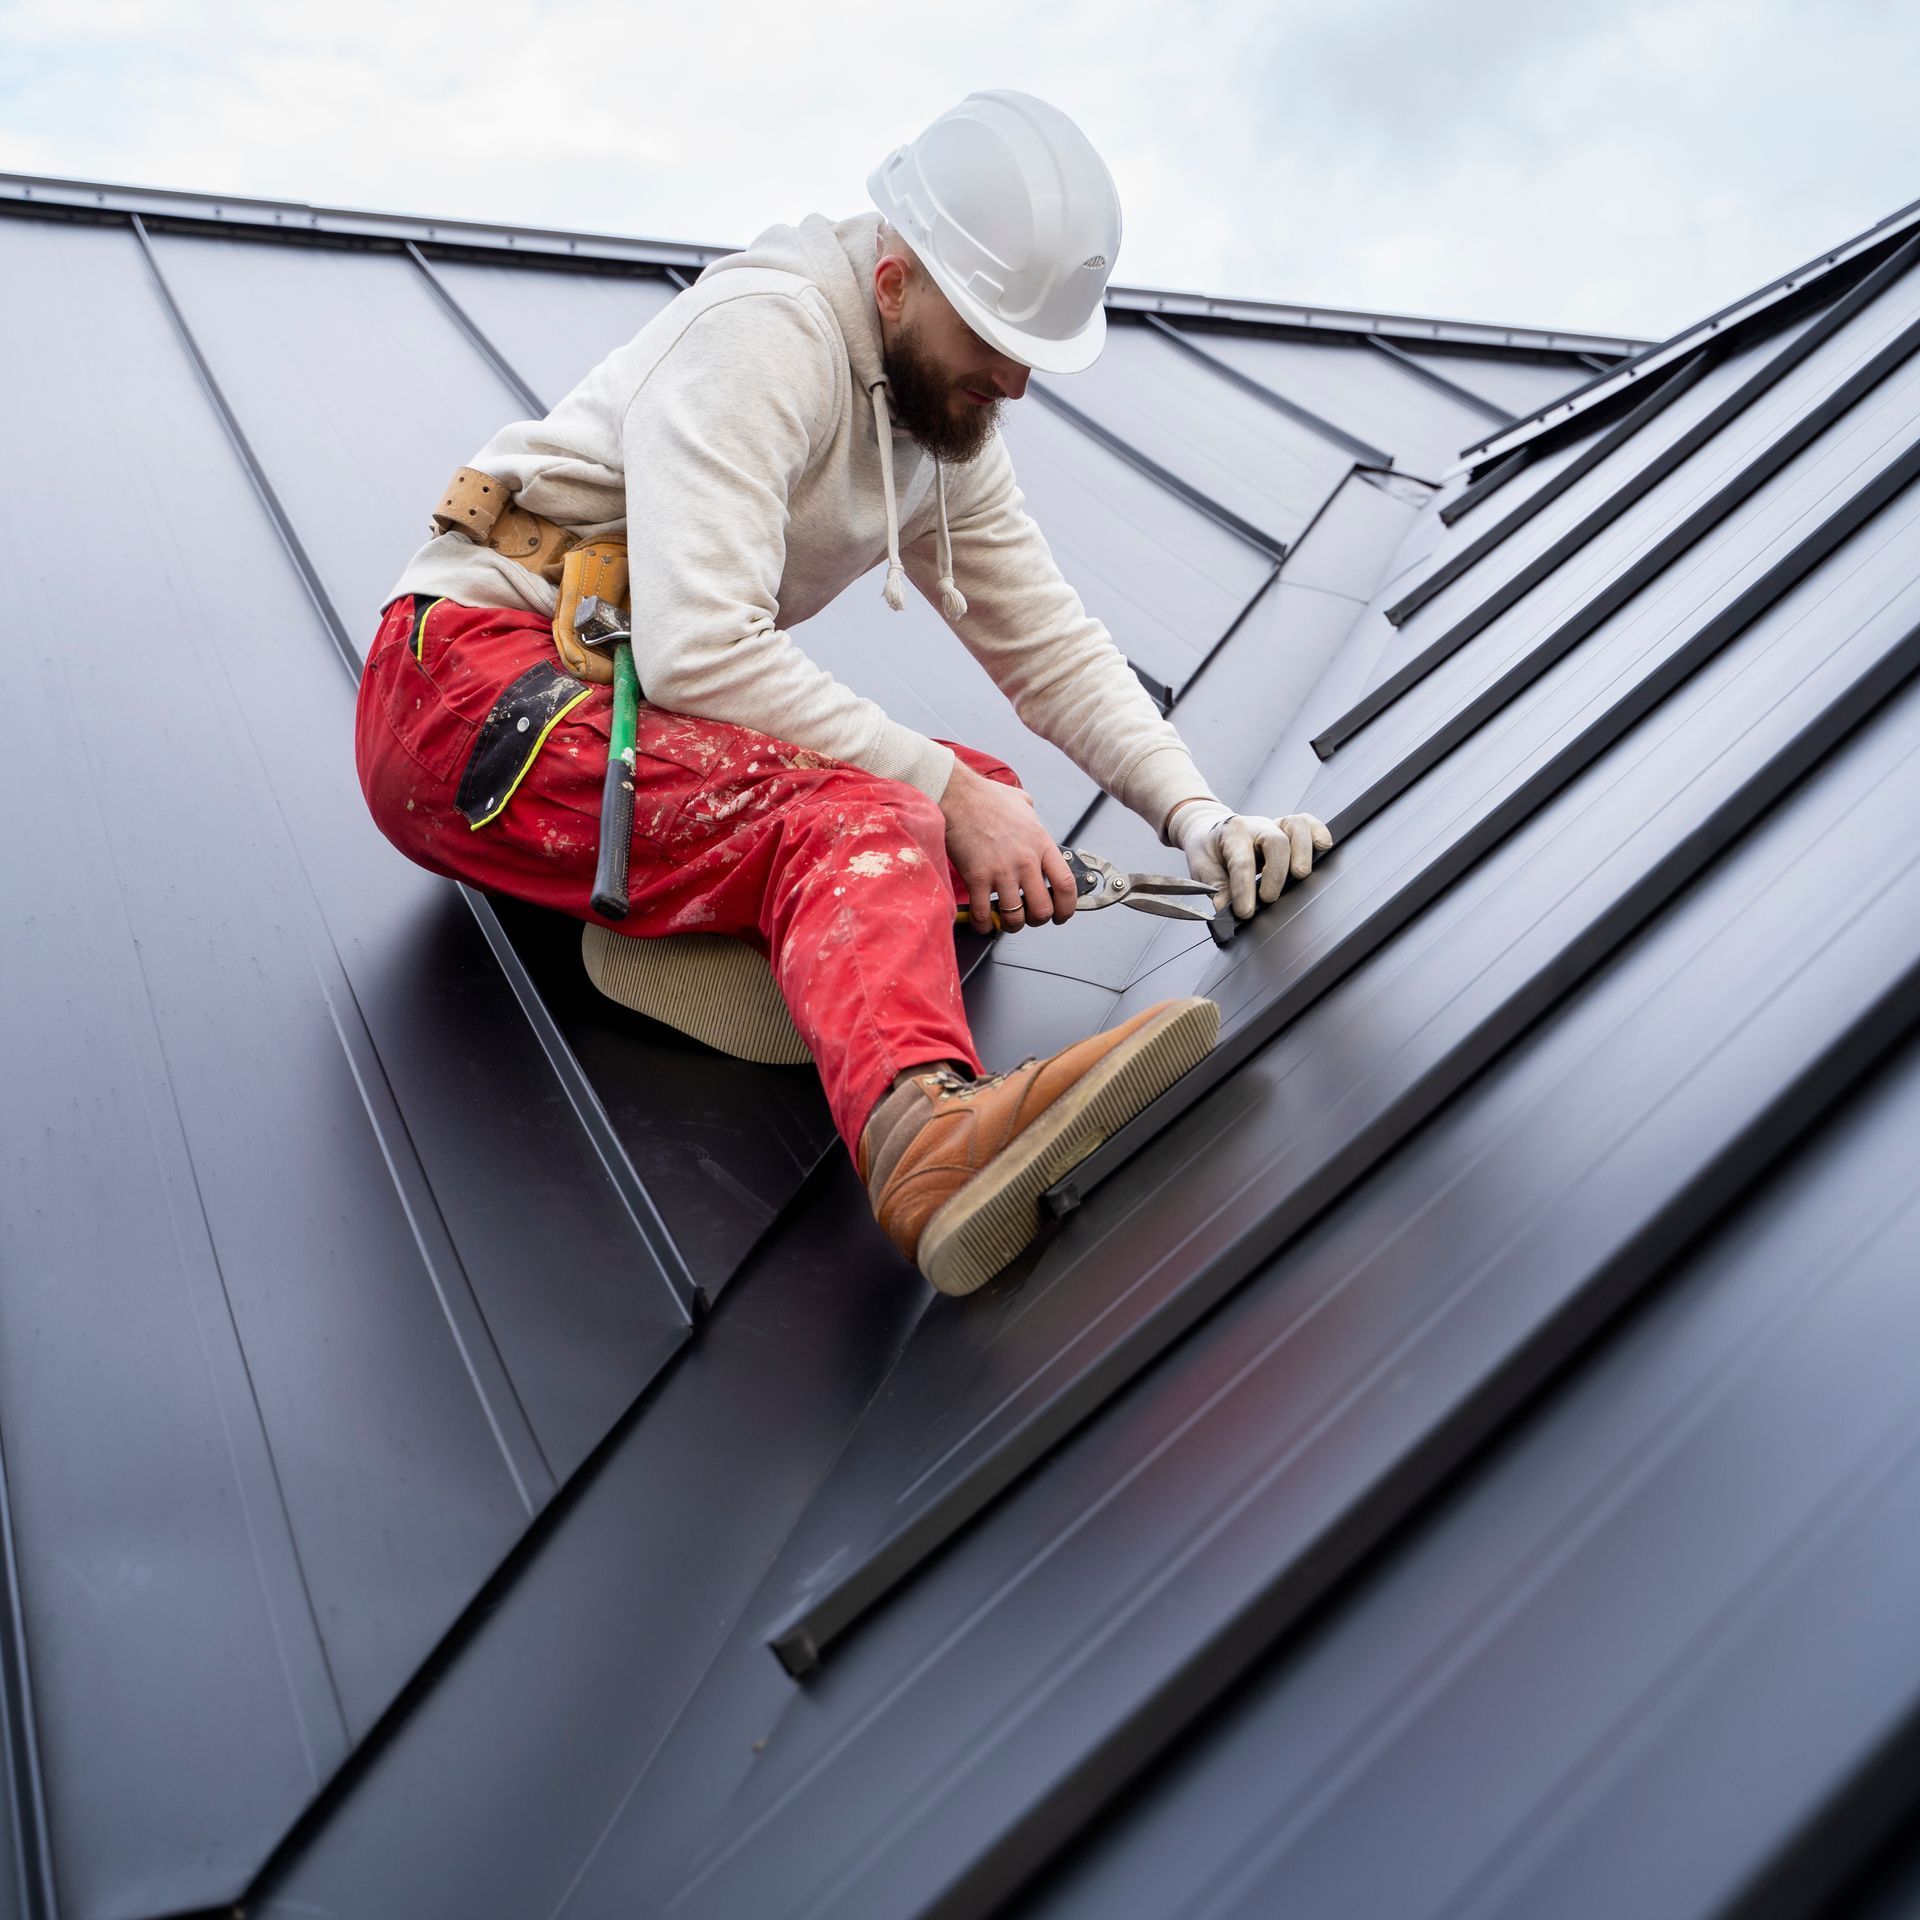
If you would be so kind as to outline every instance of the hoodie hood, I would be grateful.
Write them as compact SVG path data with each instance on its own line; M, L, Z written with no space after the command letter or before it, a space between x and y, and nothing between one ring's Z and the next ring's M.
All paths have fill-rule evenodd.
M770 269L796 275L813 283L825 297L838 322L854 381L868 399L874 417L886 516L888 565L883 598L897 612L905 606L905 574L900 555L897 497L893 469L893 430L888 403L880 323L872 287L881 214L869 211L832 223L819 213L810 213L797 225L777 224L766 229L744 250L711 262L698 277L699 282L742 268ZM966 602L955 581L947 512L944 463L934 457L942 609L950 621L966 613Z
M857 215L835 223L814 212L797 225L777 224L766 229L744 250L712 261L698 277L702 283L721 274L742 269L768 269L794 274L811 281L825 295L840 325L850 364L863 394L883 379L881 332L871 284L881 217L877 212Z

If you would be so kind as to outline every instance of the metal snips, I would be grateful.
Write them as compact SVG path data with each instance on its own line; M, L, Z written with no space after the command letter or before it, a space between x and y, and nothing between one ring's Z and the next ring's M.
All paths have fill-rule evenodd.
M1118 904L1159 917L1210 924L1214 916L1210 910L1171 896L1210 895L1213 889L1205 883L1187 877L1121 872L1111 861L1083 849L1063 847L1059 850L1077 884L1077 910L1094 910Z

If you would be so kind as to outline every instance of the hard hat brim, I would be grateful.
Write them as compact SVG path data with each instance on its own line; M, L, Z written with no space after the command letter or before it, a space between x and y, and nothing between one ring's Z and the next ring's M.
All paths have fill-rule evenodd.
M958 315L994 348L1035 371L1061 375L1081 372L1092 365L1104 348L1106 329L1105 305L1096 307L1086 327L1064 340L1035 335L1010 326L991 313L932 256L931 250L915 250L916 256ZM877 210L890 221L896 217L888 202L881 171L877 169L867 184Z
M1104 306L1096 307L1087 325L1078 333L1063 340L1043 337L1014 328L986 310L964 287L959 286L932 261L923 258L923 264L959 316L992 347L1035 371L1061 375L1079 372L1091 366L1104 348L1106 325Z
M969 325L994 347L1037 372L1062 375L1080 372L1091 366L1104 348L1106 330L1105 307L1096 308L1086 328L1065 340L1045 339L1019 332L988 316L959 309Z

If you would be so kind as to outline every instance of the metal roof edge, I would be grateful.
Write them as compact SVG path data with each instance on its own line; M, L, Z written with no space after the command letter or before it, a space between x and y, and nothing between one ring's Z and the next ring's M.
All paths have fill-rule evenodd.
M147 219L177 219L285 234L315 234L472 247L526 257L603 260L639 266L688 266L699 268L735 248L451 219L435 219L255 198L126 186L0 172L0 201L64 211L139 215Z
M25 1637L25 1611L8 1489L4 1443L0 1441L0 1796L0 1814L12 1827L11 1846L0 1847L0 1871L10 1868L4 1895L13 1902L3 1910L30 1920L52 1920L58 1911L46 1786Z
M1645 373L1658 371L1693 348L1764 313L1799 290L1858 259L1863 254L1920 225L1920 199L1894 211L1863 232L1788 271L1771 282L1605 372L1534 413L1522 417L1463 449L1463 466L1478 466L1487 455L1513 450L1622 389Z
M1514 347L1574 354L1592 350L1617 356L1640 354L1652 343L1629 337L1330 308L1148 288L1109 286L1106 305L1118 311L1180 315L1254 324L1491 348Z
M523 257L591 260L640 266L701 268L737 247L318 206L307 203L0 172L0 208L11 203L66 212L132 214L297 235L308 234L470 247ZM1106 304L1113 311L1209 317L1241 323L1492 348L1518 348L1574 354L1595 351L1615 356L1638 354L1651 344L1634 338L1208 296L1175 290L1109 286Z

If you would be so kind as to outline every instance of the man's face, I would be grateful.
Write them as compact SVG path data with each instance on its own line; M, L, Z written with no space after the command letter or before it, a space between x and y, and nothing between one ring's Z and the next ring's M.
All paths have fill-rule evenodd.
M1005 401L1024 395L1030 369L987 344L962 318L926 273L908 275L903 261L883 259L876 272L876 300L882 320L883 358L893 419L925 449L950 464L966 464L986 447Z

